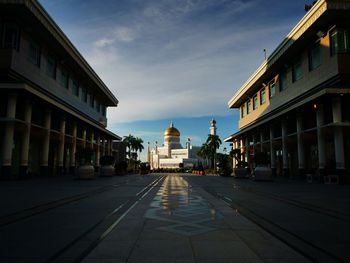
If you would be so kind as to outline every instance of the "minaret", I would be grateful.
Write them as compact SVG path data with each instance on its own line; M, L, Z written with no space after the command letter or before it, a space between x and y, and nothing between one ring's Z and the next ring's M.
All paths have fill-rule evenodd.
M216 122L214 118L212 118L212 120L210 122L210 135L216 135Z
M150 148L150 142L148 142L147 145L147 163L151 164L149 163L151 163Z
M190 138L187 138L186 145L187 150L188 158L191 158L190 153L190 147L191 145L190 140L191 142Z

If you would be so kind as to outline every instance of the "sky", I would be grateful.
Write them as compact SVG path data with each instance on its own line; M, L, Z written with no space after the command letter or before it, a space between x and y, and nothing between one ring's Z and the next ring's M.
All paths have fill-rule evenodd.
M147 141L153 146L155 141L163 143L163 133L172 121L181 134L181 141L184 146L186 138L190 137L193 145L203 145L209 132L209 121L214 117L217 122L217 132L222 140L238 130L239 112L235 109L229 109L227 103L234 94L264 61L264 48L270 55L305 14L304 5L313 2L301 0L137 0L38 0L120 102L118 107L107 109L108 129L121 136L132 134L143 139L147 148ZM223 143L221 149L230 147L227 143ZM145 160L145 150L140 157Z

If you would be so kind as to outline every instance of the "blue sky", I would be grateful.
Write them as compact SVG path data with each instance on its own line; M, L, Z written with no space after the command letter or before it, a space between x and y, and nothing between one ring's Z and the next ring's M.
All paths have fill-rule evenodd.
M108 109L108 128L119 135L124 136L130 134L140 137L146 142L163 141L162 133L172 120L181 133L181 141L184 142L187 137L191 137L193 144L200 145L204 142L209 131L209 121L213 116L217 121L218 133L222 139L237 131L238 112L227 108L227 103L234 93L264 61L264 48L268 54L272 52L305 13L304 5L313 1L295 0L291 1L275 0L87 0L39 0L47 11L119 100L121 104L116 108Z

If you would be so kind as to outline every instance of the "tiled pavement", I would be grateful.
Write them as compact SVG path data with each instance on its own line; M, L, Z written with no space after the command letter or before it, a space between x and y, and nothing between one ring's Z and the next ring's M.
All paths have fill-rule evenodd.
M152 191L136 206L131 210L119 224L82 262L141 262L145 263L166 262L252 262L309 262L309 261L251 222L229 207L222 201L215 198L198 187L189 185L185 179L177 175L168 175L160 188L156 188Z

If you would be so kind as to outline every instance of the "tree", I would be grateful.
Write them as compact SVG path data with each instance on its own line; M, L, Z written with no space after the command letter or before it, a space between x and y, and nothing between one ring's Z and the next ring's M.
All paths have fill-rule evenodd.
M134 145L134 149L137 153L139 150L140 154L141 154L141 153L144 148L143 144L143 140L141 138L137 137L136 136Z
M207 143L203 143L197 154L200 157L206 160L207 162L210 157L210 152L209 145Z
M215 162L216 150L219 149L220 145L222 144L221 140L218 135L215 135L209 134L207 139L206 144L208 145L211 162L211 168L213 168L213 163L215 169Z
M125 143L128 148L128 152L129 162L130 164L131 157L132 159L131 152L135 144L135 140L136 138L130 134L128 136L124 136L123 142Z

